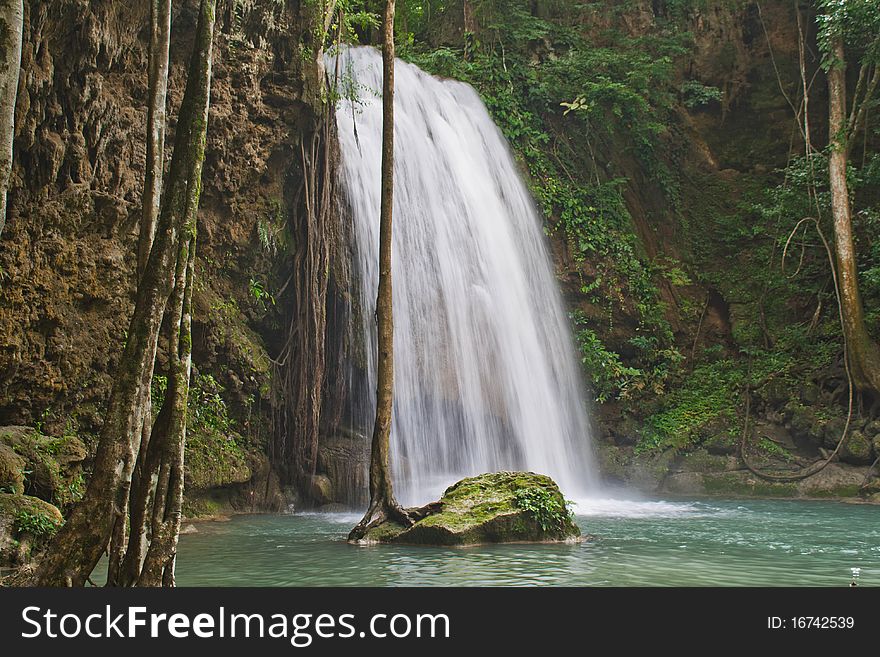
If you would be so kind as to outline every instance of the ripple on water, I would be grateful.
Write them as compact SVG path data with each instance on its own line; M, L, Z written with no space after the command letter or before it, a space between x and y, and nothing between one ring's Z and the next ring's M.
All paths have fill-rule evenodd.
M597 538L577 545L499 545L462 549L402 546L361 549L346 544L345 536L361 515L316 513L276 516L243 516L226 523L203 523L198 533L181 536L177 578L181 585L356 586L567 585L596 586L846 586L851 576L850 567L862 567L861 586L880 585L880 546L873 535L878 508L825 502L781 501L653 501L595 499L580 501L577 519L583 530Z

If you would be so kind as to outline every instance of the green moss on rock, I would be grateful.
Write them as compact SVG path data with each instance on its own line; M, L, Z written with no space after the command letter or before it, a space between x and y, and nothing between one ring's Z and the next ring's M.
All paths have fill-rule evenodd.
M439 501L440 510L422 519L408 529L394 523L383 523L373 528L367 533L364 542L462 546L490 543L521 542L560 542L580 539L580 531L571 518L564 498L555 482L550 477L529 472L498 472L465 479L448 488Z
M57 507L38 498L26 495L6 493L0 493L0 566L15 566L25 563L36 550L42 548L55 531L63 522L63 517Z
M798 489L795 483L787 482L774 482L766 481L746 472L733 472L708 474L704 476L703 483L706 493L712 495L728 495L740 497L798 497Z
M24 474L26 467L25 461L10 447L0 443L0 492L13 493L20 494L24 492Z
M841 461L857 465L870 465L875 459L872 443L865 435L862 431L855 430L851 432L841 454Z
M226 435L218 431L207 429L199 429L188 432L185 459L186 485L188 490L201 490L249 481L252 473L247 461L247 456L240 446L236 434Z
M22 475L22 489L14 492L24 492L63 508L67 508L80 499L84 491L84 483L82 473L82 465L87 457L86 447L78 437L71 435L64 435L59 437L47 436L32 428L23 426L0 427L0 450L4 447L12 450L24 464ZM0 470L2 470L3 455L0 453ZM5 484L0 481L0 488Z

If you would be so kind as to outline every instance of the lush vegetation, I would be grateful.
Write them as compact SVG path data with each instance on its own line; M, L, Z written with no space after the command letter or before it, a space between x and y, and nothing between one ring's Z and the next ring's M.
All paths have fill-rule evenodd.
M630 3L529 3L518 0L471 1L462 36L438 35L446 24L461 21L462 3L451 0L409 0L398 4L397 40L401 55L429 71L473 84L514 149L546 219L547 233L565 244L577 282L566 281L575 338L598 403L627 402L628 412L641 415L637 451L673 448L688 449L713 435L735 436L741 428L745 390L765 400L764 388L773 387L776 406L799 402L802 385L839 378L842 344L831 270L822 239L831 240L827 149L802 156L794 139L786 164L772 155L778 144L760 144L749 169L733 178L706 171L689 160L687 115L723 114L731 103L721 88L691 75L689 64L696 50L690 19L706 5L698 0L655 3L653 24L638 31L626 26ZM880 213L878 209L880 162L874 149L877 127L868 130L849 171L862 292L869 327L880 326ZM781 80L766 61L766 81L755 93L780 104L799 80ZM722 343L701 338L707 312L729 313L729 335ZM677 233L673 258L645 227L660 222ZM843 412L836 395L811 400L829 407L818 413L832 416ZM874 25L858 18L874 5L855 2L848 24ZM367 21L362 28L351 25L348 40L375 38ZM650 217L639 196L651 196L663 215ZM376 11L376 3L348 1L359 13ZM809 12L804 18L819 20L819 41L830 28ZM725 306L711 309L709 294L716 294ZM796 225L803 217L816 215L819 222ZM732 67L733 55L726 51L718 57ZM798 132L798 117L792 112L791 129ZM819 60L806 63L817 70Z

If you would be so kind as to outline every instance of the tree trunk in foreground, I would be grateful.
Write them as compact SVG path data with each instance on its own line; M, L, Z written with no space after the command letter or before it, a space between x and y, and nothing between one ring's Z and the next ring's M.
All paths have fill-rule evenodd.
M13 159L14 123L21 59L23 20L23 0L0 0L0 237L5 226L7 210L7 194Z
M171 297L168 326L169 381L162 407L147 439L142 443L138 463L140 467L130 495L130 527L128 545L119 584L126 586L173 586L177 544L179 536L184 485L184 454L186 438L186 417L191 367L191 311L198 210L206 131L202 130L192 137L196 139L194 157L188 175L185 220L176 264L174 289ZM202 3L202 14L194 58L200 58L196 87L200 96L195 105L197 124L207 127L210 93L214 15L212 1ZM189 75L197 74L194 68Z
M138 246L138 281L142 277L146 267L152 245L160 210L161 190L163 178L167 88L171 26L171 0L151 0L150 5L149 89L148 102L146 167L145 183L142 201L142 213Z
M846 115L846 71L844 45L842 36L837 36L832 44L833 61L827 73L829 92L829 132L831 143L829 170L832 212L843 324L853 382L857 389L880 394L880 347L868 333L858 284L856 259L852 229L852 215L848 187L846 178L848 154L847 136L850 131Z
M408 525L412 521L394 497L389 461L389 453L393 398L393 333L391 264L392 260L393 155L394 49L394 0L386 0L383 22L383 128L381 184L379 276L376 313L378 330L377 407L371 447L370 476L370 504L364 517L350 533L349 540L355 541L361 539L370 527L387 519L393 519Z
M99 441L93 472L84 497L48 546L44 559L38 565L34 576L35 584L45 586L79 586L84 584L108 545L114 525L125 512L135 454L144 420L144 392L151 382L160 327L179 269L181 241L188 242L195 236L187 221L198 202L204 153L211 72L212 44L216 0L201 0L195 45L175 137L175 145L154 243L138 292L135 309L129 328L129 337L116 375Z
M142 280L152 246L161 205L161 190L164 168L164 150L166 119L166 107L171 25L171 0L150 0L150 29L146 150L145 175L139 239L137 247L137 281ZM126 508L114 526L110 542L107 586L116 586L124 583L121 573L122 564L126 551L126 541L130 524ZM140 449L148 443L152 425L151 390L149 386L144 392L144 420L139 444L135 448L136 459L131 484L136 486L144 467L146 449Z
M157 452L160 465L152 498L153 502L149 546L145 554L142 568L136 583L141 586L173 586L175 560L180 527L184 487L184 456L186 437L186 417L191 367L191 314L195 251L195 213L198 205L193 208L192 221L189 225L190 240L183 240L179 255L171 323L173 332L170 341L171 376L163 407L168 407L168 422L164 426L167 430L150 439L150 453Z

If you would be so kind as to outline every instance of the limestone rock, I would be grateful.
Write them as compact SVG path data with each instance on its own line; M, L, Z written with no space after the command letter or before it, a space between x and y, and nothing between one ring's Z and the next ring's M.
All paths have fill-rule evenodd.
M563 496L555 482L547 476L528 472L501 472L480 475L462 480L447 489L438 503L439 511L430 514L406 529L395 523L386 522L370 530L365 538L366 543L394 543L461 546L491 543L532 542L536 543L578 541L581 535L568 510Z
M5 567L21 565L27 561L35 550L40 549L63 522L62 516L57 507L38 498L26 495L6 493L0 493L0 565Z
M370 437L353 432L341 432L340 435L329 437L320 443L318 453L318 469L329 478L335 492L335 498L329 501L348 505L359 508L367 505L369 501L368 485L369 479Z
M873 448L871 442L862 431L852 431L846 443L841 451L841 461L855 465L869 465L874 461Z
M331 504L334 500L333 484L326 475L316 474L309 477L309 496L319 505Z
M83 463L87 457L87 450L82 441L75 436L67 435L59 437L45 436L35 429L24 426L0 426L0 450L5 446L24 462L22 483L24 487L16 492L24 492L56 505L64 507L78 500L84 489L81 473Z
M0 491L9 492L20 494L24 492L24 474L26 467L25 461L10 447L0 443Z

